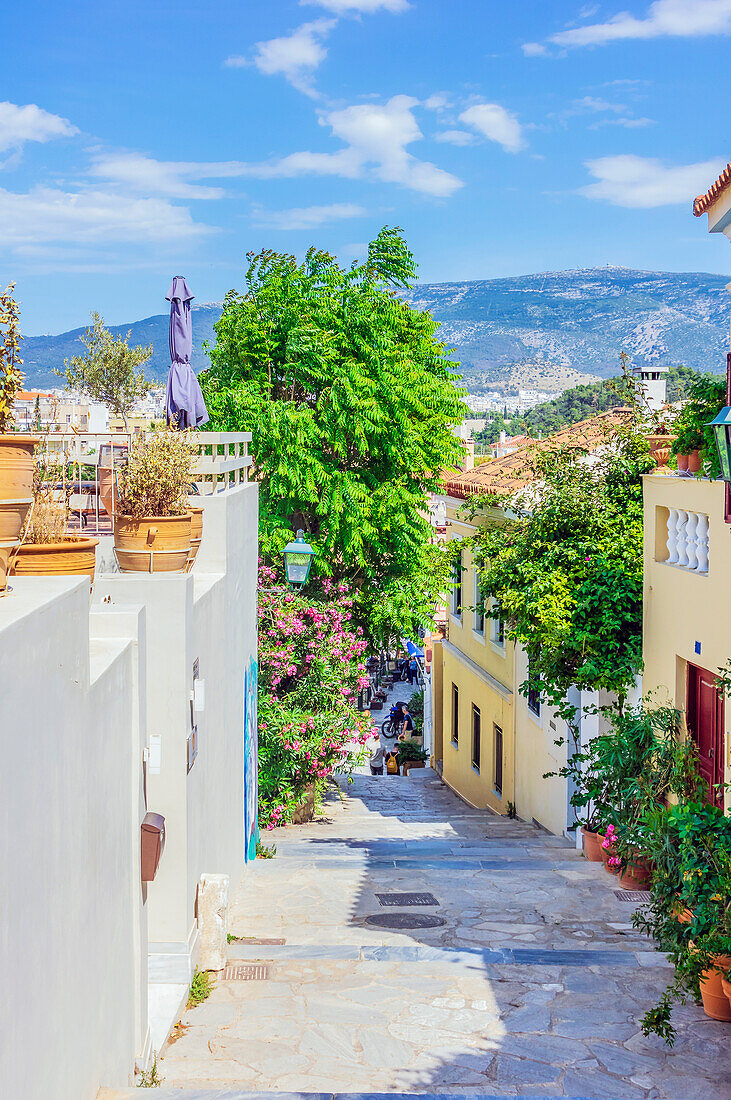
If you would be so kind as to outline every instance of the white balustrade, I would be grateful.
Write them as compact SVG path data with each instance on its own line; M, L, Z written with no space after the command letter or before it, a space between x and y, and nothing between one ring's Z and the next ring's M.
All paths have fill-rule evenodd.
M697 513L682 509L670 508L668 511L666 544L668 553L666 563L704 575L708 572L709 550L709 523L707 514Z
M667 531L668 535L666 544L668 552L667 562L671 564L677 564L678 558L677 538L679 518L678 509L670 507L667 523Z

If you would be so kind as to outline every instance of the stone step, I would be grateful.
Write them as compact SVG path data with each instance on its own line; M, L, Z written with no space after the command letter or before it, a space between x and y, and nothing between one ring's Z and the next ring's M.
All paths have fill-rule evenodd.
M394 1100L396 1095L404 1100L478 1100L509 1100L508 1095L501 1093L485 1093L476 1091L465 1093L332 1093L303 1093L251 1092L239 1090L234 1084L211 1089L164 1087L112 1090L101 1090L96 1100L133 1100L144 1092L154 1093L155 1100ZM548 1096L542 1093L522 1094L522 1100L549 1100ZM599 1100L592 1097L574 1095L563 1100ZM515 1094L511 1092L510 1097L514 1100ZM557 1096L552 1092L551 1097Z

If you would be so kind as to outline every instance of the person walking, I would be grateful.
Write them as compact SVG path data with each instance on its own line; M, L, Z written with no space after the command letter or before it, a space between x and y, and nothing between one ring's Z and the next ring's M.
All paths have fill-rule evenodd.
M409 683L412 684L418 680L418 664L416 658L412 657L409 663Z
M400 739L404 740L412 737L415 728L413 718L410 713L408 703L402 705L402 717L400 729Z
M382 775L384 770L384 750L378 735L376 735L376 742L370 756L370 767L371 775Z

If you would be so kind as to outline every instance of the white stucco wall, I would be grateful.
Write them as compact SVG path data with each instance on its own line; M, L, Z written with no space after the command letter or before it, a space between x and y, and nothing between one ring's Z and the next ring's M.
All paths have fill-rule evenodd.
M0 1009L0 1092L17 1100L92 1100L100 1087L132 1083L135 1059L144 1061L150 1051L147 949L185 949L188 968L195 962L197 884L202 872L229 874L233 889L243 873L243 670L256 649L256 599L258 491L254 483L206 499L203 542L194 572L188 575L98 575L91 609L87 583L71 578L13 578L13 592L0 601L0 726L4 749L0 785L0 853L4 873L0 925L0 965L5 980ZM140 884L140 823L147 809L166 817L167 844L155 882ZM188 773L186 744L191 724L190 694L195 657L206 685L205 712L196 715L200 750ZM153 735L162 736L161 773L152 775L143 757Z
M3 1095L21 1100L51 1096L56 1100L76 1100L94 1096L101 1080L130 1081L137 1045L136 1028L146 1029L145 1004L140 1002L139 957L135 951L144 917L139 871L139 810L132 792L139 790L140 763L137 748L135 645L127 638L90 641L88 585L73 578L13 579L13 593L0 601L0 728L4 747L0 778L0 848L3 876L0 958L4 989L0 1004L0 1077ZM144 648L144 615L135 621Z

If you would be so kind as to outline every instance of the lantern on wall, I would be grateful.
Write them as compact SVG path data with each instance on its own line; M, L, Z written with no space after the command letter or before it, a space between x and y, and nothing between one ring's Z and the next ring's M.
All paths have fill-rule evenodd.
M725 406L709 425L713 430L721 467L723 481L731 482L731 407Z
M298 529L295 540L290 542L284 549L283 553L287 580L292 587L300 588L307 582L315 550L304 540L304 530Z

